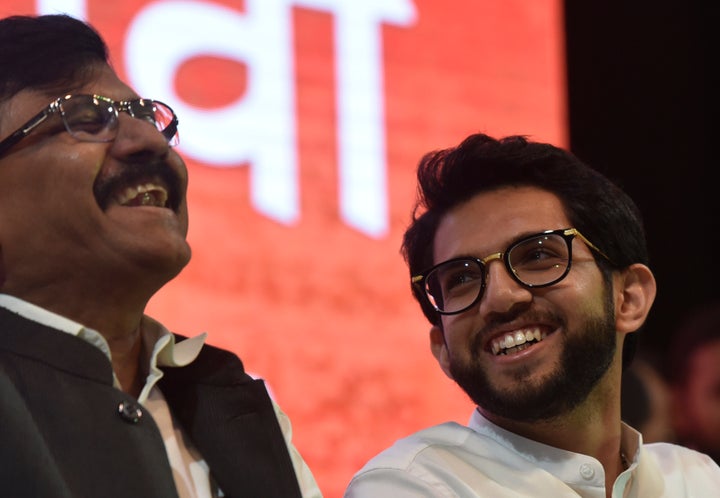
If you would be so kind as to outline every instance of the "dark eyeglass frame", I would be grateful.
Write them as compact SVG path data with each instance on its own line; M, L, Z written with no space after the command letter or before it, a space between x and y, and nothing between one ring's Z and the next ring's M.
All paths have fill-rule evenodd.
M479 302L484 294L487 280L487 271L488 263L497 259L503 261L505 268L510 276L521 285L527 288L539 288L551 286L563 280L568 274L572 265L572 241L576 236L580 239L590 248L610 262L610 258L584 236L576 228L568 228L564 229L549 230L523 237L512 242L504 251L491 254L483 258L462 257L454 258L444 261L418 274L411 277L411 284L423 292L427 300L440 315L452 315L464 312ZM521 280L512 267L509 256L513 249L530 240L548 235L558 235L562 237L567 245L568 255L568 261L565 270L560 276L549 282L541 284L529 284ZM471 262L478 265L482 272L481 284L478 291L478 295L466 306L456 311L441 311L435 303L435 299L430 292L427 283L427 277L439 268L455 262Z
M119 112L125 112L136 119L147 119L147 115L140 114L139 110L152 109L153 113L152 122L165 138L171 147L180 143L177 131L179 121L174 111L166 104L156 100L139 98L127 101L115 101L109 98L97 95L79 94L75 95L66 95L55 100L2 141L0 141L0 158L4 155L7 151L27 136L38 126L54 114L59 114L68 133L80 141L93 142L109 142L115 139ZM114 121L109 121L105 127L113 132L110 137L96 138L91 133L80 133L74 130L67 120L63 106L66 102L80 98L87 99L98 107L100 102L109 105L114 112ZM172 118L166 127L160 128L158 120L154 118L158 108L170 112Z

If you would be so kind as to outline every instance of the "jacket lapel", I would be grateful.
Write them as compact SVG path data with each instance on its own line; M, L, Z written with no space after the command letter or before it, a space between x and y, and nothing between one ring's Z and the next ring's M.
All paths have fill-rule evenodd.
M267 391L262 381L253 379L245 373L241 362L233 353L205 345L196 361L185 367L164 369L164 376L160 382L160 387L173 413L209 465L211 473L226 496L234 498L246 497L281 498L300 497L301 495L288 450Z

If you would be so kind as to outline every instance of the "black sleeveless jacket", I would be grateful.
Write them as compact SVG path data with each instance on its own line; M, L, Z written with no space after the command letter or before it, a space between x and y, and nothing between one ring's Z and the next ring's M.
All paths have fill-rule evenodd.
M78 498L99 497L178 498L163 441L152 417L132 398L113 387L111 366L106 356L98 349L82 340L26 319L0 307L0 495L16 498ZM208 464L212 475L228 498L300 498L301 494L289 454L264 383L247 375L239 358L230 352L205 345L196 360L186 367L165 368L159 386L172 412ZM136 408L144 412L137 421Z

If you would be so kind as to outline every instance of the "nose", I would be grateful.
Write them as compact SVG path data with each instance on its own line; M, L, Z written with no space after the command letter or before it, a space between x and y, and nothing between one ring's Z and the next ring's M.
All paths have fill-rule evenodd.
M523 286L513 278L506 267L502 258L498 256L488 260L486 258L486 277L484 293L480 301L479 312L484 314L495 313L504 313L508 311L519 303L524 303L529 302L532 298L532 294L529 289Z
M111 145L110 153L120 159L150 157L164 157L168 152L170 147L166 139L153 123L142 119L135 118L124 112L120 112L118 116L118 125L117 134Z

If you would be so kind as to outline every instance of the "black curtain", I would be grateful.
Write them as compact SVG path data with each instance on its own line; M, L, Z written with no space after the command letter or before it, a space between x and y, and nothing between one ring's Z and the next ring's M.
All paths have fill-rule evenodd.
M720 192L717 178L720 161L712 149L716 142L718 78L715 74L720 61L717 45L720 20L715 2L645 2L564 0L568 81L570 148L579 157L609 175L635 199L644 214L652 267L658 281L658 296L640 340L640 352L661 365L670 337L681 320L697 305L719 299L720 247L718 243Z

